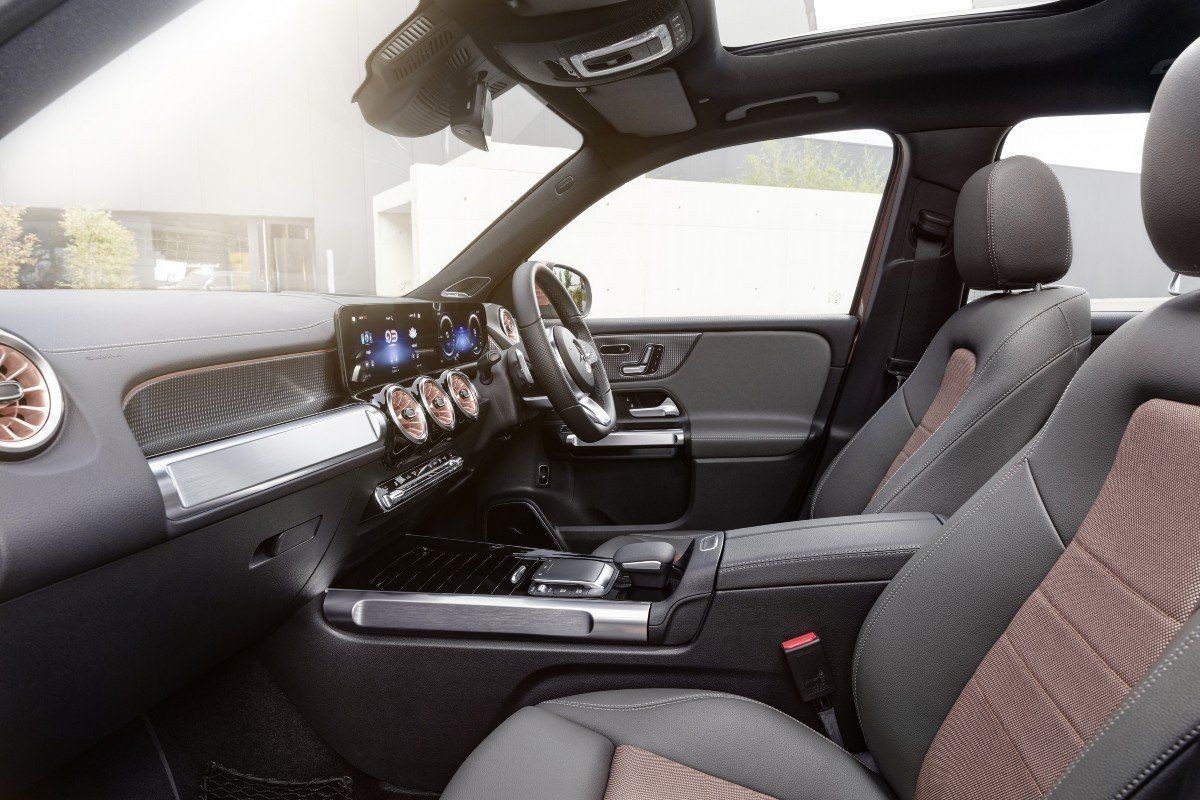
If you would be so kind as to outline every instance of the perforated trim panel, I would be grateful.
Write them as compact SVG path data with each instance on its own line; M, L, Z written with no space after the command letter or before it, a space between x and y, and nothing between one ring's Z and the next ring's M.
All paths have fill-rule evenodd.
M306 417L336 407L343 398L336 350L324 350L194 369L159 377L138 386L125 398L124 415L138 443L148 457L182 449Z
M1179 632L1200 598L1200 492L1200 407L1157 399L1142 404L1132 415L1107 478L1075 537L978 667L933 740L918 777L916 800L943 800L992 797L1037 800L1048 793Z

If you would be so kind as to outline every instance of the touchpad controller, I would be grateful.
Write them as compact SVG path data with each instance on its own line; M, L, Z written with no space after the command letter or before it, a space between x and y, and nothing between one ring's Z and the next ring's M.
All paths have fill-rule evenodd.
M612 588L618 572L611 562L589 559L567 558L553 558L543 562L534 573L528 594L539 596L604 597Z

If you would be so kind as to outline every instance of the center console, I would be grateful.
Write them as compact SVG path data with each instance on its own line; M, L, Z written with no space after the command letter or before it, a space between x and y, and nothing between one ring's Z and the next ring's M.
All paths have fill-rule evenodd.
M714 588L723 534L713 534L692 543L679 558L658 554L639 544L611 559L480 542L406 535L380 559L346 576L325 594L323 609L328 622L346 630L409 634L582 640L660 644L688 641L696 635Z

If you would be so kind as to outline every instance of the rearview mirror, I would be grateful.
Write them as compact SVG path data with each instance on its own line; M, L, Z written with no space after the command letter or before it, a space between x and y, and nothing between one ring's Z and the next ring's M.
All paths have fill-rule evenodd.
M473 148L488 151L487 137L491 135L492 121L491 96L486 82L487 73L481 72L465 87L455 95L452 103L450 117L450 128L456 137Z
M572 298L583 317L590 313L592 303L592 294L589 280L582 273L573 268L556 264L551 266L551 271ZM543 293L538 289L537 296L543 317L556 318L556 313Z

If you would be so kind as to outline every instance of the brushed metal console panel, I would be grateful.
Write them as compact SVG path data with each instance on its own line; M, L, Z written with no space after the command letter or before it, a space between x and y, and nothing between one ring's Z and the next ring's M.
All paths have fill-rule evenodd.
M386 420L378 409L364 404L358 404L277 426L150 459L149 464L163 495L168 518L177 519L272 488L380 447L386 431Z
M496 636L518 636L632 642L647 642L650 603L529 597L385 592L336 589L328 589L323 606L327 619L337 626L349 629L415 633L454 633Z

